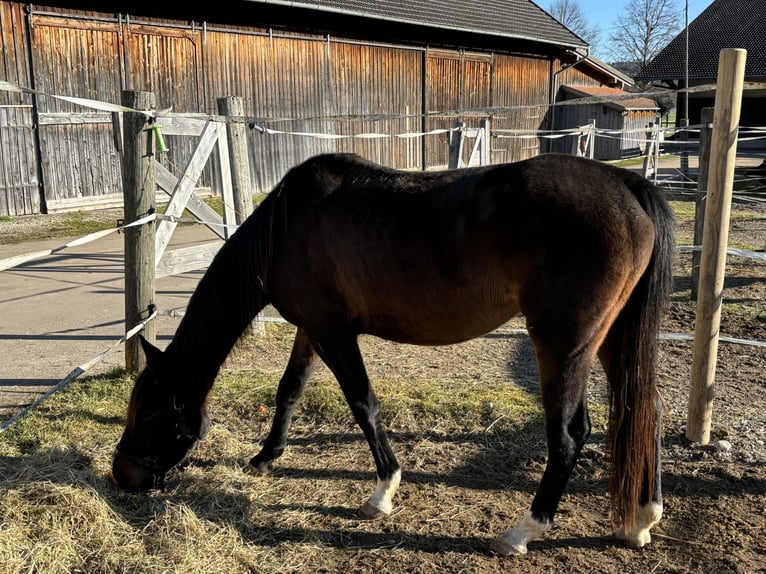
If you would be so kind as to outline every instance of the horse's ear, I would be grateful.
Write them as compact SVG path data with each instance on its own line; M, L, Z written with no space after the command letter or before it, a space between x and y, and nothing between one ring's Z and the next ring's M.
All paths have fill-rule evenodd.
M140 333L138 336L144 353L146 357L147 365L157 368L162 364L163 352L144 338Z

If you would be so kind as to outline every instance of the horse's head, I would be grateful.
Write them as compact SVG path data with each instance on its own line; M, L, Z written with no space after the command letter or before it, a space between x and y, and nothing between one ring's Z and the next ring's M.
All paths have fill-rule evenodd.
M191 449L207 431L208 423L204 401L188 388L193 386L177 380L179 375L173 372L165 353L150 344L142 337L141 342L147 361L146 367L136 380L129 402L125 429L115 451L112 468L112 477L116 484L124 490L132 492L145 491L163 486L165 474L173 467L186 460Z

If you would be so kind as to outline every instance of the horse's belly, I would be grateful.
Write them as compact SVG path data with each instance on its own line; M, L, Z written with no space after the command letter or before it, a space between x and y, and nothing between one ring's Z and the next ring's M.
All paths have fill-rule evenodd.
M469 301L424 300L419 304L403 304L397 307L388 306L384 309L368 309L366 313L360 313L355 319L359 332L374 335L385 339L403 343L423 345L443 345L456 343L479 337L496 329L508 321L519 313L518 304L513 300L480 304L475 300Z

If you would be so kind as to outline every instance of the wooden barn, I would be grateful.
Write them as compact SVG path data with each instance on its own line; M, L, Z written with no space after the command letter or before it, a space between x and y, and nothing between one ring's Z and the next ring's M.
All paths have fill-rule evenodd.
M655 101L649 98L637 96L615 87L597 86L574 86L566 85L562 87L561 101L576 102L574 105L560 106L556 119L556 129L563 129L586 125L594 122L598 134L594 141L593 158L600 160L614 160L641 155L646 147L646 132L649 125L658 123L659 107ZM590 103L576 104L579 99ZM560 151L569 152L568 148Z
M447 137L433 130L452 127L457 120L472 126L487 118L495 129L550 129L550 106L562 85L613 86L620 79L587 59L587 44L530 0L429 0L414 4L360 0L254 0L200 4L56 1L43 5L0 0L0 80L27 89L25 93L0 89L0 217L88 208L121 202L120 157L115 145L110 114L60 97L83 98L118 104L125 89L155 92L159 108L171 107L174 112L217 114L220 97L242 96L248 123L280 133L249 132L253 193L268 191L290 167L318 152L352 151L389 166L408 169L432 169L447 166ZM539 139L508 138L493 140L491 162L513 161L548 151ZM167 142L171 152L163 156L169 170L179 174L193 152L194 140L178 137ZM198 184L215 190L218 177L215 167L207 167ZM373 133L383 137L336 137Z

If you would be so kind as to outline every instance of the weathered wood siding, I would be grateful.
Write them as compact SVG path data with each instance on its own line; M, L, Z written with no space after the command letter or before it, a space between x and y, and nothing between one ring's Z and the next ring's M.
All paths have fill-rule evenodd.
M250 141L253 163L251 167L257 189L263 191L273 187L289 167L317 153L330 152L352 152L389 166L401 168L419 168L421 164L421 145L418 138L354 138L349 136L373 133L395 135L421 131L417 120L422 106L422 56L421 51L310 38L270 36L263 34L233 34L226 32L208 32L204 41L208 103L214 105L217 99L234 93L242 97L254 124L274 130L295 133L337 135L343 138L324 138L305 135L265 134L252 130Z
M639 155L645 148L646 135L643 131L637 132L636 129L643 129L656 120L657 111L624 108L619 110L616 106L599 104L577 103L578 98L568 97L558 89L557 105L554 114L554 125L557 130L585 125L595 119L598 130L622 131L622 134L599 134L595 139L594 158L598 160L614 160ZM557 86L569 85L597 87L601 85L598 79L584 73L576 68L569 68L557 77ZM551 150L570 154L572 147L572 138L562 138L553 141Z
M41 208L35 144L34 123L31 95L0 90L0 216L12 216L39 213ZM29 85L29 66L26 51L28 43L23 5L0 3L0 79L18 85Z
M54 97L40 96L36 98L39 121L40 163L46 203L48 209L85 202L90 198L121 194L121 176L119 158L113 143L111 122L108 113L98 112ZM119 89L118 31L114 25L90 21L86 27L77 20L36 16L30 19L32 56L35 79L34 89L46 94L84 98L119 103Z
M548 108L547 104L550 100L550 85L551 61L545 58L530 56L496 55L494 64L493 85L493 107L508 108L506 112L496 114L492 119L492 130L521 130L532 133L536 131L548 129L547 118ZM504 136L492 142L492 162L515 161L539 155L541 151L541 139L524 137L519 134L497 132Z
M0 156L4 159L0 160L0 216L28 215L40 212L39 180L37 175L33 120L31 106L19 105L0 105Z
M155 92L158 107L184 113L217 114L219 97L242 96L248 123L288 134L265 134L253 128L250 133L252 192L268 192L291 166L320 152L354 152L385 165L407 169L446 168L448 155L447 135L416 135L439 128L452 128L458 120L477 128L481 119L490 119L493 129L544 129L551 123L545 109L551 98L552 72L560 62L539 54L502 54L372 43L301 33L274 33L266 28L201 24L179 20L143 19L0 1L0 78L47 94L91 99L119 104L123 90ZM0 92L0 105L27 106L13 113L4 111L5 127L0 127L0 215L92 206L107 200L120 204L122 183L119 153L115 145L110 114L44 95L32 96ZM493 138L491 162L514 161L538 154L541 147L538 139ZM193 137L170 136L165 140L171 150L161 158L173 174L182 173L198 144ZM220 175L215 160L203 172L197 184L217 192ZM351 137L379 133L386 137Z
M478 127L480 120L490 118L491 114L488 110L491 105L492 55L443 50L429 50L426 59L426 101L425 105L426 123L426 131L452 128L456 122L464 122L467 126ZM439 134L426 137L425 163L428 168L445 168L448 164L448 155L447 135ZM471 149L465 149L464 153L469 154ZM455 113L459 110L467 110L462 113Z
M568 67L562 72L554 76L555 101L556 105L550 108L548 116L548 124L552 130L561 130L567 128L574 128L588 123L590 119L595 119L589 112L582 116L584 110L580 110L581 104L568 104L561 87L567 85L592 86L596 87L601 85L598 79L591 77L575 67ZM574 135L547 140L544 149L550 152L571 153ZM556 60L555 69L562 69L565 64Z

